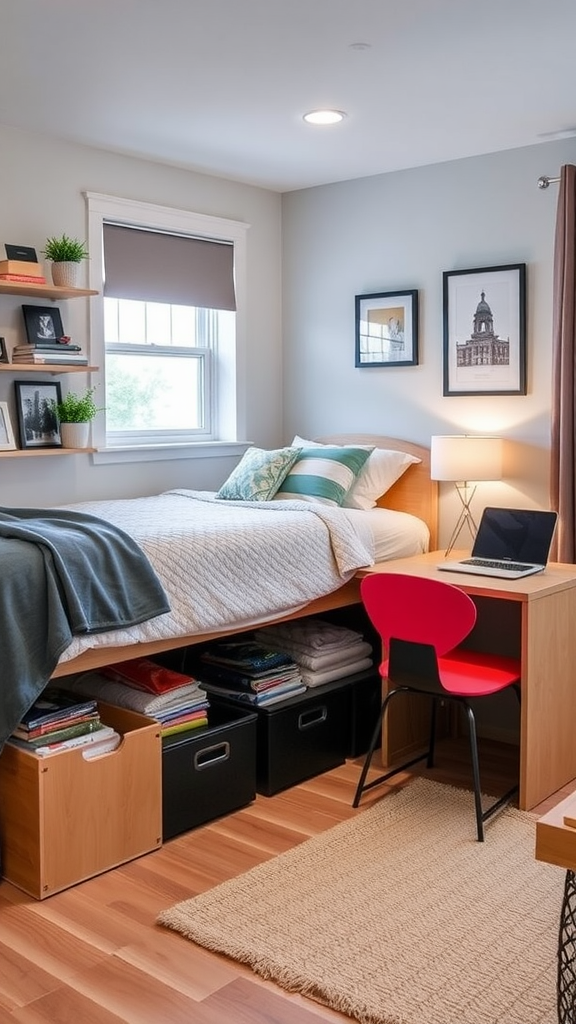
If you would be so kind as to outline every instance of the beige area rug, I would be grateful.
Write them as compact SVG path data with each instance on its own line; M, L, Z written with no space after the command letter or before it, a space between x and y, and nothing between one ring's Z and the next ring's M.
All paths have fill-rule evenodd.
M556 949L564 879L562 870L534 860L535 817L515 809L506 809L486 827L486 843L476 843L472 794L425 780L417 780L397 793L388 795L368 810L232 880L163 912L158 921L209 949L250 965L255 972L289 990L299 992L366 1024L556 1024Z

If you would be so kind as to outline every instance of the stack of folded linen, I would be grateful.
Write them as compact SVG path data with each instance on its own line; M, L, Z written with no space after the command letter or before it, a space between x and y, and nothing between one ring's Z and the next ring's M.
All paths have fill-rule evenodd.
M298 665L303 680L309 688L351 675L373 666L373 648L359 632L318 619L308 619L261 628L254 633L258 641L291 656Z
M66 680L66 687L76 693L87 695L156 719L160 724L162 737L204 726L208 723L209 699L197 680L191 676L160 666L148 659L142 658L115 664L95 672L91 672Z

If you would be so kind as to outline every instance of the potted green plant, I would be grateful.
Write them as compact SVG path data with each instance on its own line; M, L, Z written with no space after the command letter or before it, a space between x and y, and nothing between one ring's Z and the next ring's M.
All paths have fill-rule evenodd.
M52 263L52 282L57 286L72 287L76 286L78 266L82 260L89 258L88 252L85 243L65 235L48 237L42 252L45 258Z
M90 424L99 410L94 400L95 387L90 387L79 393L68 391L60 402L53 402L53 407L58 417L63 448L82 448L87 446L89 434Z

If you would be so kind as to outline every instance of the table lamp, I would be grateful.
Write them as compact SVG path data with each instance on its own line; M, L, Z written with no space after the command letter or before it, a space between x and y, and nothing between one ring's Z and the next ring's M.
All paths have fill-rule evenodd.
M463 527L467 525L472 539L476 538L477 526L470 507L476 490L476 483L482 481L496 481L502 479L502 438L493 436L451 435L439 435L431 437L431 479L438 481L454 482L462 505L460 514L449 541L445 556L450 553Z

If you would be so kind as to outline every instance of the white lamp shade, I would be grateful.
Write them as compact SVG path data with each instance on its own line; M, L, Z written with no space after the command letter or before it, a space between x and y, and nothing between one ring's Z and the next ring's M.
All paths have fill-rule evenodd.
M457 436L437 435L431 437L431 479L439 481L464 482L469 481L495 481L502 479L502 438L491 436L481 436L461 435Z

